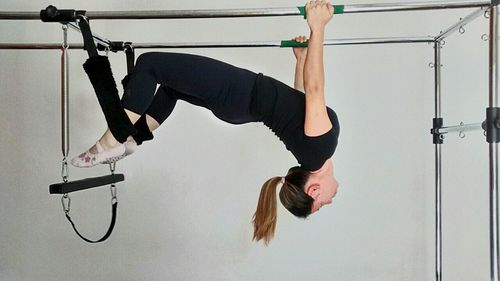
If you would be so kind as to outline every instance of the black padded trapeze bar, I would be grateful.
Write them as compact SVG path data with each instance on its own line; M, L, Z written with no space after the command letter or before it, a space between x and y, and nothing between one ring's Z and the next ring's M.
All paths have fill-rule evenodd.
M124 174L111 174L111 175L89 178L68 182L64 182L52 184L49 187L49 194L66 194L72 192L103 186L119 182L124 181Z

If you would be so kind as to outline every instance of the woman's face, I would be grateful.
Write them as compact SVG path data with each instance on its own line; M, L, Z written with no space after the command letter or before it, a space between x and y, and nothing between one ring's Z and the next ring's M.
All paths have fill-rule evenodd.
M339 184L334 175L333 164L331 160L327 160L321 169L317 173L312 173L309 180L307 185L308 189L307 193L313 198L314 198L314 202L311 211L313 213L319 210L323 206L331 204L333 199L337 193L339 186Z

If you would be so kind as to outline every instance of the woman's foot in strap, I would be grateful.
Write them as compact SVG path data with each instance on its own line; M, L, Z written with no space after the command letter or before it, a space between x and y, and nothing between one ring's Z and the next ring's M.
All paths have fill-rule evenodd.
M111 147L107 147L103 145L98 141L95 145L88 150L79 155L71 160L71 164L74 166L83 168L86 167L91 167L100 164L107 164L115 162L125 157L126 148L125 144L118 143L118 145Z
M103 164L110 164L119 160L120 160L133 153L137 150L137 144L133 138L131 137L129 137L123 144L123 145L125 148L124 153L120 156L113 159L110 159L110 161L105 161L101 163Z

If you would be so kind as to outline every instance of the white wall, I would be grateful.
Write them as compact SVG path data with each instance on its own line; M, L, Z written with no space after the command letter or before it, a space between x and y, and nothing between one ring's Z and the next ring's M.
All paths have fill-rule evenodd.
M143 145L139 152L119 163L118 170L126 174L126 181L119 185L118 225L108 242L90 246L74 235L61 210L60 197L48 195L48 184L60 181L60 149L59 51L0 51L0 157L1 161L0 232L0 280L384 280L434 280L434 150L429 132L433 115L433 70L428 67L433 58L432 45L413 45L328 47L325 53L328 103L338 112L342 127L339 146L333 158L341 189L333 205L304 221L296 219L280 206L276 238L268 247L252 242L251 220L262 182L271 176L284 174L296 162L274 135L260 123L235 126L222 123L205 110L179 103L173 114L155 134L155 141ZM462 140L454 135L448 136L443 147L444 280L486 280L489 275L487 148L482 134L475 131ZM285 18L127 21L93 21L94 32L111 39L138 42L213 41L255 41L285 39L308 32L306 23L298 17ZM446 125L483 121L487 98L487 44L480 39L487 26L486 20L481 18L468 26L466 34L451 36L443 50L443 113ZM435 34L470 12L450 11L336 16L327 30L327 38L423 35ZM2 0L0 10L38 10L50 4L63 8L95 10L232 8L299 6L301 1L113 1L26 1ZM105 124L91 87L81 66L85 60L85 52L71 50L71 156L84 150L100 136ZM292 83L294 65L291 49L258 49L184 50L214 57ZM109 220L109 189L103 188L72 194L72 216L84 233L96 238L105 231ZM58 24L44 24L37 21L0 21L0 42L60 42L61 33ZM124 54L110 54L115 76L118 81L126 72ZM106 174L105 166L89 169L70 169L71 179ZM72 31L71 42L80 42L80 36Z

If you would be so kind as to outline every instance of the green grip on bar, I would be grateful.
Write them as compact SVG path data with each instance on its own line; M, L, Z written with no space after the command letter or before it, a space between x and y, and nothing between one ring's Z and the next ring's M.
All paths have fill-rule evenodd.
M308 47L308 41L304 42L298 42L294 40L282 40L280 46L282 48L290 47L295 48L304 48Z
M300 14L304 16L304 19L306 19L306 15L305 6L300 6L302 7L298 7L298 9L300 13Z
M335 5L333 6L334 10L334 14L343 14L344 12L344 5ZM302 7L298 7L300 14L304 16L304 19L306 19L306 13L305 6L300 6Z

